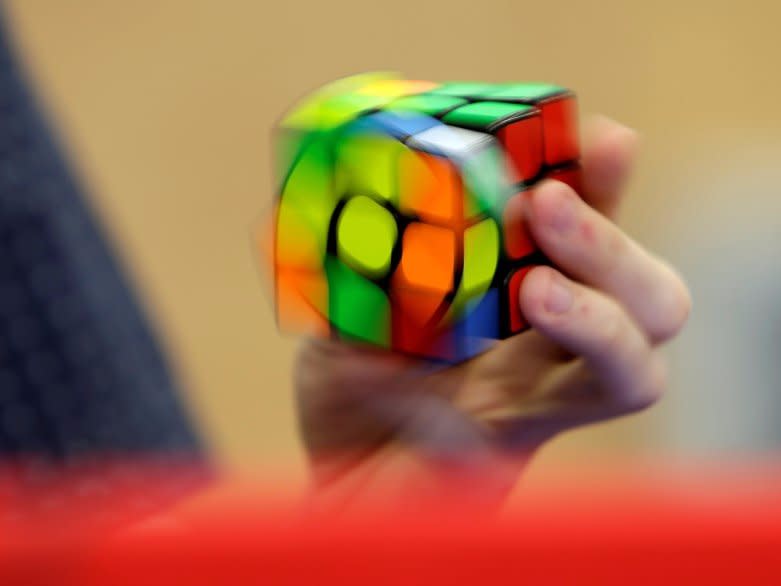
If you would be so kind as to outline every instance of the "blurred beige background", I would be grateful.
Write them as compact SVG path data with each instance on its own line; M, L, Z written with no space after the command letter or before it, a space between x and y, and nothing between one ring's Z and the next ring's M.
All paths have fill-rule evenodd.
M365 70L393 69L414 77L436 79L546 79L568 85L579 93L583 112L603 112L641 130L645 150L624 215L625 226L636 237L683 267L695 289L694 329L671 349L675 374L669 400L640 416L572 433L554 442L534 466L537 473L564 460L588 461L608 455L677 454L698 417L700 403L682 400L699 381L685 350L714 335L695 319L701 299L730 279L696 273L715 242L750 236L753 217L780 217L777 190L741 191L742 179L759 165L770 174L761 186L773 185L772 172L781 160L781 77L779 73L781 4L775 1L539 2L485 0L481 2L396 0L382 4L350 1L312 2L145 0L16 0L8 2L13 24L40 89L100 212L140 289L192 401L193 410L220 459L229 466L281 466L301 475L304 469L293 409L289 378L296 341L278 336L248 240L251 223L270 201L270 129L276 117L297 97L331 78ZM708 368L707 354L695 368Z

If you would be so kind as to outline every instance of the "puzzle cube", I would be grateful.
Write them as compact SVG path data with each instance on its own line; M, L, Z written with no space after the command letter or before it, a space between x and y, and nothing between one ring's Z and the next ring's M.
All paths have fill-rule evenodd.
M273 269L276 316L280 329L362 343L416 356L453 363L468 359L528 327L519 308L518 293L525 275L535 266L546 262L526 231L521 212L522 194L543 178L554 177L578 188L578 147L575 97L570 91L547 83L412 82L389 74L368 74L339 80L305 98L277 126L275 145L278 197L275 205L269 261Z

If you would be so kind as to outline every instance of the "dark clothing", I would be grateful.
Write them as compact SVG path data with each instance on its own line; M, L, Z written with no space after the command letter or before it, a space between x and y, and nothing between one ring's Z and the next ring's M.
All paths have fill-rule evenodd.
M20 68L13 58L0 13L0 458L27 455L63 462L97 455L172 455L198 459L201 447L155 339L83 196L24 83Z

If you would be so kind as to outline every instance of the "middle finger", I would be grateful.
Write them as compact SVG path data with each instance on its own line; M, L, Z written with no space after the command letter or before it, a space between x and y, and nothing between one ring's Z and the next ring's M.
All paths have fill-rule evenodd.
M690 306L689 294L681 278L666 264L648 252L631 239L610 221L583 202L571 188L561 182L547 181L531 192L525 202L524 211L535 241L556 266L574 278L613 297L626 308L652 341L661 342L673 336L685 322Z

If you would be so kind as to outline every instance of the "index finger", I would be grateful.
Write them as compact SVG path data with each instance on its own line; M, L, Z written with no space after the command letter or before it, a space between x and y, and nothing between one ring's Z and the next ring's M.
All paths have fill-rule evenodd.
M581 197L592 207L604 215L614 219L622 197L624 188L630 175L637 151L638 137L635 131L604 116L600 116L592 119L586 126L582 162L582 190Z

